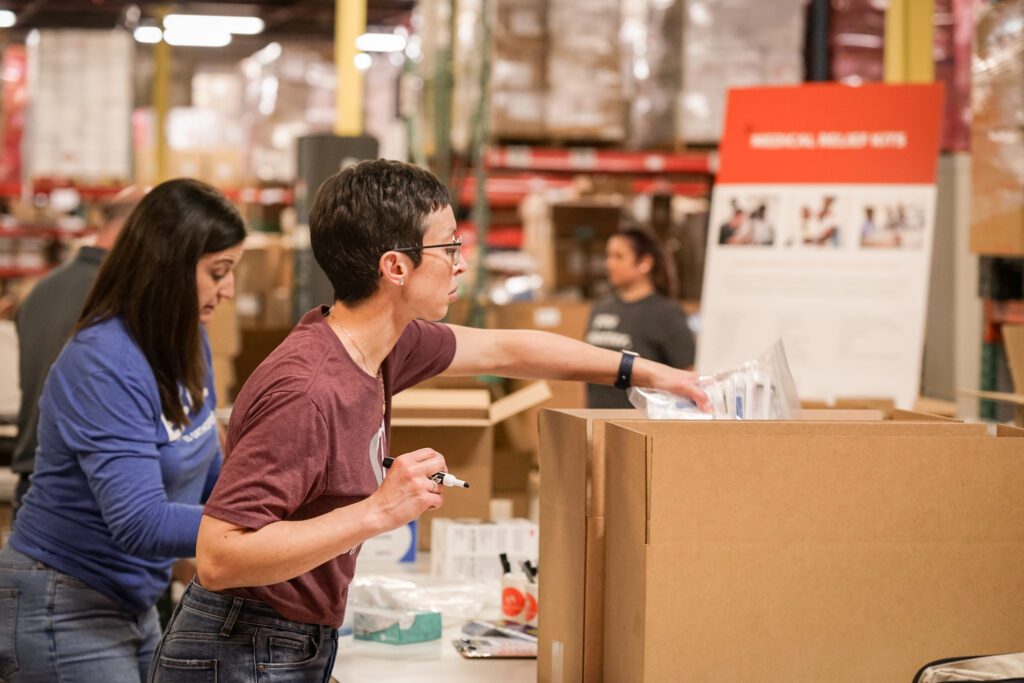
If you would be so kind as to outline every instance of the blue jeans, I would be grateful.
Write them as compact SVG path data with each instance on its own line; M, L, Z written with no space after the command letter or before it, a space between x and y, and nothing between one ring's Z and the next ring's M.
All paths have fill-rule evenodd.
M337 630L329 626L306 624L285 619L266 603L208 591L192 581L170 620L151 667L149 683L289 683L329 681L337 649Z
M11 683L97 683L138 683L145 680L151 659L159 640L159 624L155 607L140 615L125 611L122 606L75 578L57 571L7 546L0 550L0 681Z

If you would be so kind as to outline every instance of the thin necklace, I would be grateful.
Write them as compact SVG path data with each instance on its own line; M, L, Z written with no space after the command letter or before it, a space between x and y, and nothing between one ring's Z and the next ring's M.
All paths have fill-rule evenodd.
M370 375L374 375L367 362L364 354L353 337L341 322L334 318L334 321L350 341L360 357L361 362L363 366ZM382 415L386 414L386 398L384 385L382 375L382 366L375 375L379 383L382 405Z

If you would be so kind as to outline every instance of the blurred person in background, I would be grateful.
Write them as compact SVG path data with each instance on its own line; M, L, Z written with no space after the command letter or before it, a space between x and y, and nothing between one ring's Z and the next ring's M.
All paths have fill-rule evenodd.
M18 337L21 400L17 420L17 434L12 455L11 468L18 478L13 500L14 516L30 484L30 477L34 469L39 417L39 403L47 373L69 337L81 313L85 301L105 257L114 244L128 216L144 195L144 189L132 186L123 190L100 208L101 224L97 231L94 244L81 246L75 257L40 280L17 309L16 322Z
M643 358L677 368L690 369L695 360L695 342L685 314L676 299L676 283L674 269L658 239L646 230L631 226L610 237L606 245L605 266L613 293L593 306L589 317L585 341L593 345L613 350L634 352ZM592 408L632 408L625 391L614 386L587 384L587 407Z
M216 403L209 342L202 325L210 320L219 301L234 295L233 269L242 256L245 227L237 210L211 187L197 181L178 178L153 188L131 213L98 274L72 336L51 368L41 396L35 470L7 546L0 553L0 680L11 682L109 683L145 680L160 633L155 604L170 580L172 563L178 558L194 556L202 508L220 470L222 460L214 413Z

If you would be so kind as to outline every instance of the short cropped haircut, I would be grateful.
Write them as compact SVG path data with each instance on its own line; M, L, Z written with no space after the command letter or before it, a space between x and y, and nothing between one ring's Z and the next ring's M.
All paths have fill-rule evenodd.
M310 229L313 254L332 286L335 299L349 305L364 301L377 291L380 279L379 258L390 249L422 246L426 217L450 205L448 190L432 173L409 164L388 160L361 161L331 176L319 188L310 212ZM408 252L416 267L422 261L420 252Z

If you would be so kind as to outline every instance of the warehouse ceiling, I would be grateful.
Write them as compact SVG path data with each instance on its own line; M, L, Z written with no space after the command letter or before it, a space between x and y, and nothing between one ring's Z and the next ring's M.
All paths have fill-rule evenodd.
M6 31L13 37L33 29L56 28L85 28L98 29L124 26L135 28L133 23L155 18L160 11L169 12L258 16L264 20L266 25L261 37L265 40L333 37L333 25L335 0L251 0L235 2L230 0L213 3L155 3L124 0L0 0L0 9L9 9L17 15L17 24ZM367 0L367 24L371 26L384 26L405 23L408 14L415 4L415 0ZM343 0L349 2L360 0Z

